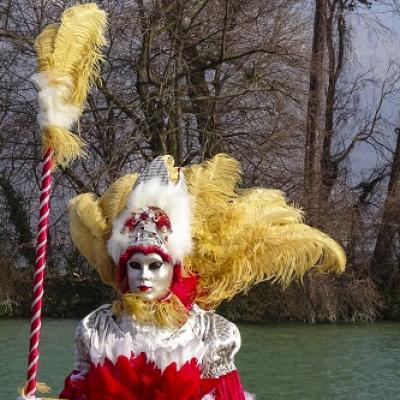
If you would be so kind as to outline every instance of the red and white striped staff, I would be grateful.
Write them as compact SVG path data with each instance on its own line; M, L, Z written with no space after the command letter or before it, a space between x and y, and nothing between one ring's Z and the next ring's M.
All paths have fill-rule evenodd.
M54 152L53 148L49 148L44 155L42 170L41 184L40 203L39 220L37 232L36 251L36 259L34 277L33 299L31 310L32 311L30 341L28 361L27 382L25 390L25 394L27 398L34 397L36 391L37 381L37 375L39 356L39 345L41 329L41 320L42 302L44 290L44 282L46 262L47 244L50 208L50 194L52 183L52 159Z
M102 59L100 47L105 45L104 31L106 26L106 13L93 3L88 3L66 9L62 14L60 24L50 24L37 38L35 44L38 67L31 79L38 89L39 112L38 121L42 131L42 141L44 152L42 171L39 220L37 235L32 310L31 329L28 362L27 381L20 398L28 400L34 400L37 388L37 379L43 298L50 208L50 199L53 167L69 165L75 158L83 154L84 143L81 138L73 134L69 130L82 114L83 108L91 82L99 76L99 64Z

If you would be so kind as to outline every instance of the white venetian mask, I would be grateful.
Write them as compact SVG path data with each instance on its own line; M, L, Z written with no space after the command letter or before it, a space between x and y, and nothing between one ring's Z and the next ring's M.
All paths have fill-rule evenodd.
M129 287L132 292L137 294L145 300L148 301L154 300L162 297L167 294L173 277L173 268L172 264L165 262L159 254L155 253L150 253L146 255L138 252L133 254L127 263L127 276Z

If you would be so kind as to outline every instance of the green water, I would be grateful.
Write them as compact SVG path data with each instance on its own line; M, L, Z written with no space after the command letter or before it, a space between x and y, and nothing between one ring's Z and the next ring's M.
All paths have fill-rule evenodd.
M237 359L237 363L246 390L257 394L257 400L382 400L400 400L400 324L392 323L379 323L368 325L325 325L309 326L293 324L275 325L240 325L243 344ZM50 319L45 321L42 335L40 375L39 379L48 383L58 392L62 385L63 379L71 370L73 359L73 333L77 320ZM25 374L27 343L29 325L27 320L0 320L0 400L15 399L16 388L23 383Z

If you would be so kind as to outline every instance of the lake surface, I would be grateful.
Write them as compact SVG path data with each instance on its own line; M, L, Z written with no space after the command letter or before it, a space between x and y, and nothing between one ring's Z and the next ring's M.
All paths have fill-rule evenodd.
M311 326L295 324L267 325L239 324L242 337L242 348L237 357L237 364L246 390L255 393L258 400L400 400L400 323L384 323L365 325L321 325ZM53 393L57 394L62 386L64 377L70 372L73 361L73 333L78 320L49 319L44 321L42 334L41 357L39 380L47 383L54 389ZM29 332L29 322L25 320L0 320L0 400L16 399L16 389L23 384L25 378L27 343Z

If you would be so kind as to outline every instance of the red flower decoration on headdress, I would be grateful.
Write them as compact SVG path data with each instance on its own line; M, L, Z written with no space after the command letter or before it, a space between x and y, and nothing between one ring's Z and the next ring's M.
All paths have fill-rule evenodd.
M124 227L128 228L131 232L134 229L137 224L138 220L134 217L136 216L134 214L133 216L125 221Z
M144 221L147 221L149 218L149 214L146 212L142 212L140 215L140 219Z
M154 220L155 223L157 227L157 229L161 230L164 226L167 230L171 230L171 224L169 219L167 215L163 213L160 213Z

